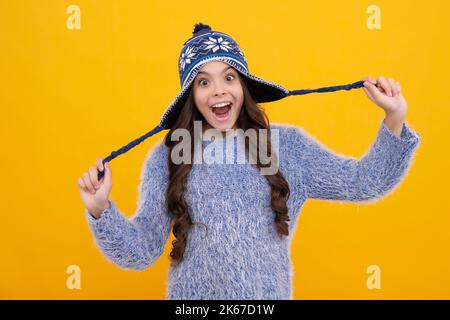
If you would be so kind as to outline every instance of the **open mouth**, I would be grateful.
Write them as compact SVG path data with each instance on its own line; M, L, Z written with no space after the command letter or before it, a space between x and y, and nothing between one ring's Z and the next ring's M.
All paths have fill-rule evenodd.
M230 104L220 107L212 107L212 112L215 118L219 121L224 121L228 120L229 117L231 112L232 103L228 103Z

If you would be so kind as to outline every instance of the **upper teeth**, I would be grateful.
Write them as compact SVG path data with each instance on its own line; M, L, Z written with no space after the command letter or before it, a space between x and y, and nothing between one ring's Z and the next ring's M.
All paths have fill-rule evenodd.
M225 103L223 103L216 104L210 107L214 108L223 107L228 105L232 103L228 102L223 102Z

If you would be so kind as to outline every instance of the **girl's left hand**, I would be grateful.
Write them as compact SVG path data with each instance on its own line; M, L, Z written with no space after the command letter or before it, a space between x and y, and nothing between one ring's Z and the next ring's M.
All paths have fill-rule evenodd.
M376 80L369 76L362 79L364 81L364 85L363 89L369 98L373 102L380 107L385 111L386 115L392 115L405 116L407 108L407 103L405 99L402 94L401 89L400 83L396 81L392 78L385 78L381 76Z

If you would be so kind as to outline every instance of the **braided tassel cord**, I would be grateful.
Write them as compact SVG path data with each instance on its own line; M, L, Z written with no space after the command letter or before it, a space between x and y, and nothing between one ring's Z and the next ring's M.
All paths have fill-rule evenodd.
M118 156L126 152L140 143L149 137L165 129L165 128L158 125L153 129L149 132L138 138L134 140L125 146L116 151L113 151L110 155L103 159L102 163L105 164L103 163L109 162ZM100 172L98 172L98 180L100 181L104 175L104 170Z
M365 82L363 81L359 81L350 84L337 86L325 87L320 88L316 89L312 89L294 90L289 92L288 96L295 95L300 95L312 93L317 92L331 92L341 90L348 90L360 88L364 87L363 83Z
M307 94L317 92L321 93L326 92L331 92L341 90L348 90L360 88L364 87L364 81L360 81L349 84L337 86L325 87L314 89L306 89L289 91L289 93L287 96ZM142 136L134 140L125 146L116 151L113 151L110 155L103 159L103 165L105 162L109 162L118 156L126 152L140 143L149 137L165 129L167 129L159 125L153 129L149 132ZM98 180L102 179L104 175L104 170L98 173Z

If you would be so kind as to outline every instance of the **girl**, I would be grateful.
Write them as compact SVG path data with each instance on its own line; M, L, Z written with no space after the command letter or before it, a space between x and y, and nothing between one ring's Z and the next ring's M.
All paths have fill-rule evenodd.
M147 269L161 255L171 230L175 238L170 254L171 261L166 295L168 299L292 299L292 272L289 250L292 237L302 206L307 199L318 199L360 202L375 201L391 192L406 174L421 137L404 122L407 106L398 82L393 79L365 77L359 84L324 89L290 91L278 85L250 74L244 55L235 41L229 36L202 24L197 24L192 38L185 42L180 56L179 67L182 90L163 115L160 123L150 134L170 128L163 142L159 142L148 154L142 170L138 208L134 218L127 219L109 196L112 185L112 172L108 162L119 153L112 153L109 160L100 158L78 181L80 195L86 209L85 214L98 246L107 258L122 268L138 270ZM362 87L368 98L385 111L386 116L381 123L374 143L365 155L358 160L333 153L301 129L290 125L270 124L263 110L257 103L279 100L289 95L357 88ZM179 129L193 137L196 122L203 125L202 130L215 129L223 134L212 141L200 139L201 151L214 146L214 160L218 149L228 155L235 156L239 149L249 151L249 146L235 135L225 134L234 129L241 129L246 132L252 129L266 130L270 139L260 144L263 139L257 135L256 151L267 146L268 153L276 156L278 168L275 173L264 175L257 170L266 167L258 156L256 163L194 163L190 161L178 164L173 161L177 146L172 136ZM191 161L195 154L194 146L198 139L189 143L192 152L188 157ZM232 142L233 148L223 147Z

